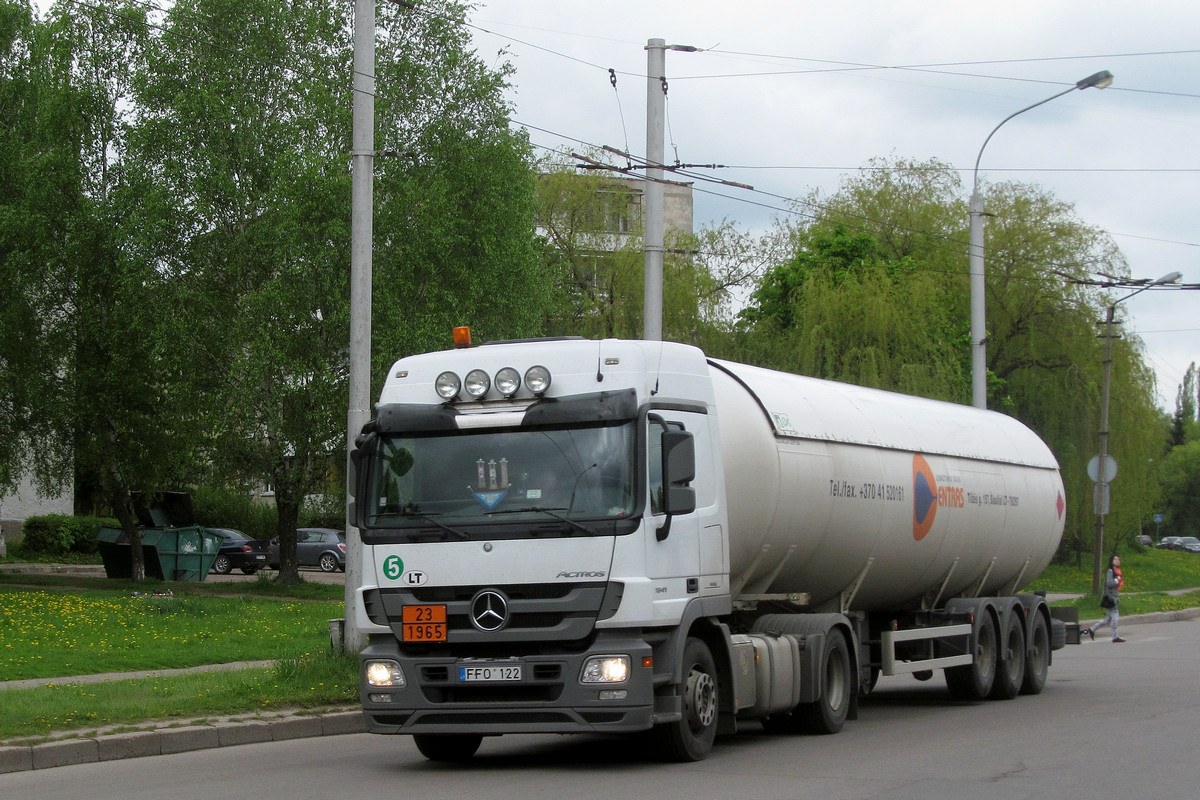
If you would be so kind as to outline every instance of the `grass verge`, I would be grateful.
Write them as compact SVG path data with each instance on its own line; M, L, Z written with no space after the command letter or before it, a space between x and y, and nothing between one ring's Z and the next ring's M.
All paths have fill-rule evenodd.
M34 743L68 731L83 736L125 725L132 729L147 722L245 715L288 709L351 705L357 702L357 663L355 657L333 652L327 648L316 653L299 653L280 659L273 668L202 672L163 678L106 681L95 683L59 684L52 681L37 688L0 691L4 712L0 717L0 741L10 744Z
M17 590L0 587L0 673L7 681L113 672L179 668L253 660L273 660L298 649L310 653L328 647L328 619L344 616L342 602L312 602L248 596L216 597L192 594L168 595L89 590L70 592L41 589Z

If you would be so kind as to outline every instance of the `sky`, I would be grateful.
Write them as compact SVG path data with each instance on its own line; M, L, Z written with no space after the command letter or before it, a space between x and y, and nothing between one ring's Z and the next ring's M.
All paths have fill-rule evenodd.
M1190 0L1113 1L1013 0L999 4L935 0L648 0L587 3L576 0L483 0L469 17L478 54L490 65L511 61L514 120L539 148L608 146L645 156L647 39L700 48L700 52L667 51L667 162L728 165L707 175L754 186L755 192L697 183L695 227L729 220L754 230L765 229L788 208L785 199L835 191L841 180L874 158L939 160L959 169L967 197L977 156L982 181L1036 183L1072 206L1081 222L1107 231L1127 258L1131 277L1153 279L1179 270L1182 284L1200 285L1200 152L1200 4ZM1151 290L1127 299L1128 289L1111 295L1127 318L1124 334L1141 338L1147 363L1157 375L1159 405L1170 413L1188 364L1200 361L1200 290ZM1076 90L1012 118L986 139L1006 117L1106 68L1115 76L1111 88Z

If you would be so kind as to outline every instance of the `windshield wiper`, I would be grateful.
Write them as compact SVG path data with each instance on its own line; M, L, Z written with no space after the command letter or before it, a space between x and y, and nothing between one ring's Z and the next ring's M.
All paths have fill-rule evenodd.
M499 511L490 512L496 515L529 512L543 513L564 522L585 533L592 536L598 535L595 530L572 519L555 512L569 510L564 508L552 508L533 506L528 507L504 509Z
M437 515L408 508L399 511L400 516L416 517L429 522L463 540L469 540L469 534L454 528L442 522L436 518ZM408 533L410 540L414 540L422 534L417 533Z

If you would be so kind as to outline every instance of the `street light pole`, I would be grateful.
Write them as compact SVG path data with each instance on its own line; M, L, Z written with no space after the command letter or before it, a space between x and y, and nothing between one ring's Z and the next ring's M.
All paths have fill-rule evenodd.
M1104 88L1112 84L1113 78L1111 71L1103 70L1079 81L1072 87L1012 113L993 128L981 146L974 165L973 188L969 203L969 253L971 313L972 369L972 404L978 408L986 408L987 402L986 387L986 339L983 202L979 192L979 164L987 144L1000 127L1015 117L1073 91L1094 87Z
M1105 353L1103 365L1102 392L1099 433L1099 451L1096 480L1095 509L1096 517L1092 585L1092 593L1097 594L1102 590L1104 537L1104 519L1108 511L1108 481L1111 476L1107 475L1110 397L1112 362L1112 343L1114 336L1112 329L1117 305L1150 288L1178 281L1182 276L1180 272L1175 271L1147 283L1135 291L1113 302L1107 307L1105 322Z

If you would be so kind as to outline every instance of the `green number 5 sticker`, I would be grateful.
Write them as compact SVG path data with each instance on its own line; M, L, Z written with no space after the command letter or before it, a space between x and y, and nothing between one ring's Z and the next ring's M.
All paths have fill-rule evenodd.
M404 565L402 559L397 555L391 555L386 558L383 565L383 571L385 576L392 580L398 580L404 572Z

